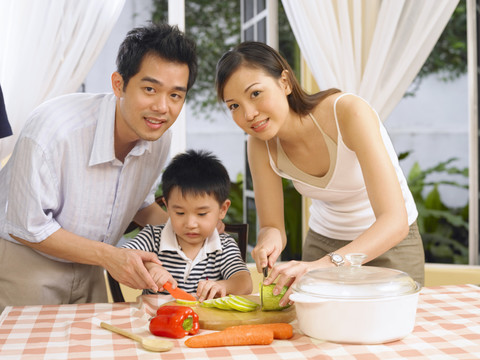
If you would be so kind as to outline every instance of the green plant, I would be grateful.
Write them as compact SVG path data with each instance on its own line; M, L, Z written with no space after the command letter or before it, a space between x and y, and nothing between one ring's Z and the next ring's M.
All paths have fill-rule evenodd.
M426 61L423 65L413 82L411 88L405 95L406 97L410 96L414 96L424 78L430 75L435 74L440 81L447 82L455 80L467 72L467 29L466 0L460 0L450 19L440 37Z
M189 92L192 107L205 117L213 119L210 115L216 110L225 110L217 101L214 84L215 70L217 62L224 53L240 42L241 36L241 13L239 0L185 0L185 30L186 34L193 37L197 44L197 50L199 62L199 69L196 83ZM298 75L300 71L300 57L299 50L289 23L281 2L279 0L278 22L280 51L285 57ZM152 4L153 8L152 22L168 21L168 0L153 0Z
M407 180L419 213L417 221L425 250L426 262L464 264L468 263L468 203L460 208L449 207L442 201L439 189L441 185L451 186L468 190L468 186L452 180L427 181L428 177L435 173L450 176L462 176L468 179L468 168L460 169L450 164L458 159L451 158L430 168L422 169L416 161L410 170ZM409 151L399 155L400 161L408 156Z
M287 244L281 255L282 261L297 260L301 260L302 248L302 212L301 203L302 201L301 196L294 187L292 181L286 179L282 179L284 192L284 207L285 227L287 238Z
M231 199L231 204L226 216L224 220L225 223L243 223L243 176L240 172L237 176L236 182L231 182L231 187L229 197L230 201Z

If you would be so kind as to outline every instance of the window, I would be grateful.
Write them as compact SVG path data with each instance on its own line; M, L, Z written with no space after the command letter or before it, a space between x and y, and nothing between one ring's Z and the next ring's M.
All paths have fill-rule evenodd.
M278 49L278 0L241 0L241 37L242 41L258 41L266 43L274 48ZM247 156L245 156L245 166L244 170L245 178L243 184L243 197L244 221L249 223L249 240L248 238L249 249L248 253L249 261L252 261L250 254L251 249L255 246L258 229L258 223L256 215L253 186L250 170L248 164ZM245 140L245 154L246 152L246 138Z

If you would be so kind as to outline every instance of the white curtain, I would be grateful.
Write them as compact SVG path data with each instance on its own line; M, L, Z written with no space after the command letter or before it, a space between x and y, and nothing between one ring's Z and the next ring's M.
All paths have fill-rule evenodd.
M0 160L4 160L12 151L16 140L29 114L37 105L50 98L64 94L77 91L101 50L119 16L126 0L0 0L0 82L4 94L7 113L14 135L0 140Z
M368 101L378 112L382 120L385 120L403 96L433 48L457 5L459 0L282 0L289 21L301 51L320 89L336 87L344 91L355 93Z

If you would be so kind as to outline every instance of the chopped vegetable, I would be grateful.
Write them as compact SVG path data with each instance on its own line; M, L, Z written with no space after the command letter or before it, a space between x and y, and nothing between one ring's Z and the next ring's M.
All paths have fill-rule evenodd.
M277 284L264 285L262 290L261 282L259 288L263 293L263 305L262 310L266 311L275 310L282 310L289 307L290 303L285 306L280 306L279 303L281 299L288 289L285 285L279 295L273 295L273 290Z
M246 298L240 296L234 295L227 296L209 300L206 300L200 303L200 306L205 307L215 307L224 310L235 310L243 312L248 312L256 310L258 306L258 304Z
M174 338L182 338L187 335L193 335L198 333L199 329L199 318L192 308L185 306L177 306L174 305L170 306L162 306L156 311L156 316L151 319L149 326L150 331L153 335Z
M229 295L230 299L233 300L240 302L248 306L255 307L255 309L258 305L257 303L246 298L236 295Z
M255 332L255 329L259 329L264 328L271 330L273 333L274 339L283 339L281 340L290 339L293 335L293 328L291 324L285 323L271 323L269 324L261 324L241 325L228 327L223 331L231 331L241 329L245 329L252 328Z
M230 305L226 300L225 297L221 297L223 298L219 298L215 299L213 303L215 307L225 310L231 310L233 309Z
M267 345L273 343L273 331L267 328L239 328L241 329L225 330L202 335L198 335L190 338L185 341L185 345L192 348L216 347L223 346L259 345Z
M235 310L243 312L249 312L253 311L258 307L256 306L246 305L246 304L234 299L229 298L227 301L231 308L232 308Z
M179 299L176 299L176 303L184 305L189 305L189 306L193 305L197 305L199 302L200 301L195 301Z
M207 300L202 301L204 302L200 302L200 306L205 307L215 307L214 300L216 299L209 299Z

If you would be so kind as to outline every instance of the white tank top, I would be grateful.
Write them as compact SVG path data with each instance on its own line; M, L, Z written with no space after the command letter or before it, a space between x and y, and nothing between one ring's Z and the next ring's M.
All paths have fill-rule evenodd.
M337 144L323 132L312 114L309 115L320 131L327 143L330 159L330 168L324 177L316 177L305 173L299 169L289 160L277 138L277 166L271 155L267 141L267 146L271 168L280 176L292 180L294 186L299 193L312 199L312 204L310 208L310 214L309 225L312 230L324 236L341 240L354 240L374 223L375 217L367 193L360 165L355 153L344 144L338 124L336 109L337 102L342 96L354 94L342 94L334 101L334 113L338 134ZM413 197L409 189L404 175L399 165L398 158L387 132L377 114L382 138L396 172L401 187L410 225L416 220L418 213Z

